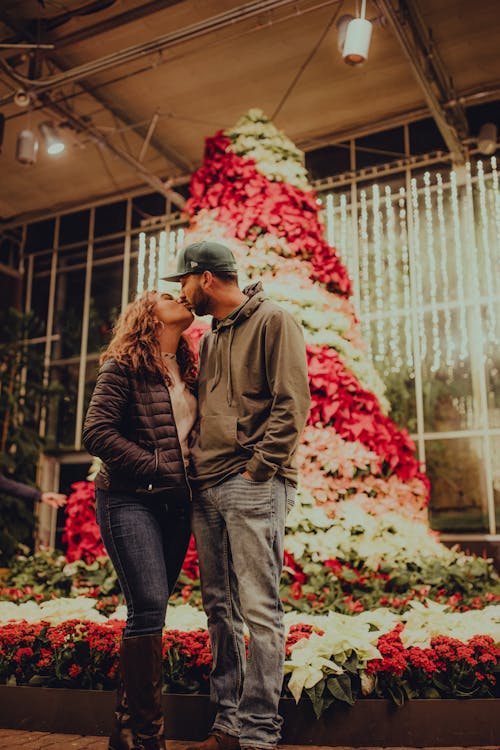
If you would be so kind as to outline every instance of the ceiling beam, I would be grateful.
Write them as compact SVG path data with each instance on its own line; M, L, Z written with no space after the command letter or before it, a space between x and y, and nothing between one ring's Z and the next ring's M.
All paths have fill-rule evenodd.
M50 100L49 95L43 94L41 96L44 107L55 114L70 125L75 131L84 133L89 136L94 143L108 151L138 175L146 183L150 185L153 189L171 200L171 202L179 208L183 208L186 202L185 198L171 188L169 181L163 181L148 169L127 151L119 147L103 135L97 128L58 103Z
M404 52L419 83L436 124L452 156L455 163L463 163L468 156L464 141L468 136L467 120L462 106L456 97L451 78L447 72L431 34L423 22L421 13L418 7L418 0L399 0L399 12L394 6L392 0L375 0L378 7L390 25ZM457 102L454 106L446 109L445 104L451 101Z
M143 57L203 36L252 18L260 16L264 13L291 5L297 6L297 0L254 0L190 25L176 29L156 38L110 54L75 67L62 73L34 80L15 73L11 68L10 75L30 93L48 92L69 83L83 80L109 69L129 63ZM10 94L0 99L0 105L10 103L14 96ZM10 66L0 59L4 71L9 72ZM340 0L325 0L322 6L336 3Z
M175 152L157 138L151 138L151 145L167 162L175 166L181 173L192 172L194 167L191 162L176 151ZM80 80L79 85L83 92L91 96L94 100L127 126L130 127L134 124L132 119L128 114L108 100L104 95L89 91L84 82ZM27 38L36 42L35 38L27 28L16 20L11 18L5 11L0 8L0 20L7 26L25 39ZM50 52L47 56L53 63L58 68L64 73L64 66L55 52ZM135 129L139 135L145 138L147 131L144 127L140 127ZM46 34L46 38L44 41L56 43L56 40L52 38L50 34ZM4 67L7 73L9 71Z
M161 11L185 1L183 0L152 0L148 2L141 3L138 7L122 12L88 25L57 38L57 49L60 50L73 44L87 39L110 30L115 30L127 24L149 16L156 12ZM59 16L42 19L42 28L48 33L75 18L79 18L78 14L69 11Z

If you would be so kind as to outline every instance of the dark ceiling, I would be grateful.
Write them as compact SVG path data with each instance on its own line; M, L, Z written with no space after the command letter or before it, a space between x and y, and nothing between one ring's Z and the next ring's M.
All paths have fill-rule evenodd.
M166 179L174 184L201 164L204 137L232 124L250 107L261 107L307 154L312 177L347 168L345 140L358 135L366 163L380 158L375 150L398 154L404 150L400 125L412 121L412 148L421 151L450 148L450 140L471 146L483 121L498 118L500 94L500 17L497 0L405 0L368 0L366 16L375 22L369 59L363 66L349 67L343 62L337 47L336 20L345 13L356 14L355 0L263 0L243 3L232 0L168 0L144 2L137 0L27 0L2 0L0 7L0 41L11 46L0 50L0 111L6 119L0 166L0 219L7 220L120 193L147 183L160 191ZM60 125L68 147L62 155L51 157L40 151L36 165L24 168L15 159L16 139L20 130L50 120ZM16 91L30 94L31 108L22 108L12 100ZM21 44L53 44L53 49L26 50ZM405 52L401 35L411 36L413 49Z

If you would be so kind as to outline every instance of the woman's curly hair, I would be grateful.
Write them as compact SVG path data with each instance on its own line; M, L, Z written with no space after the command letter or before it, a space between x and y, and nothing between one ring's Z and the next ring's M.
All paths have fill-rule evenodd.
M112 358L136 371L146 372L154 376L159 374L164 378L168 385L173 385L161 351L157 334L158 330L158 321L155 314L155 307L156 303L153 291L147 291L128 305L119 317L114 325L112 339L100 358L100 364ZM176 355L180 373L183 380L192 392L196 391L196 372L195 357L185 336L181 335Z

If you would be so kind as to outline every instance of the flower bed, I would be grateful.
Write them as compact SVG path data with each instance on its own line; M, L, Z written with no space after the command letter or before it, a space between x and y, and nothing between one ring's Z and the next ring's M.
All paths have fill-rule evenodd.
M383 608L357 615L302 616L292 613L286 614L287 630L284 693L298 700L304 696L311 701L318 717L334 700L353 705L356 699L368 696L390 698L401 705L407 698L430 697L499 697L496 678L500 668L500 606L489 606L478 612L449 613L443 605L413 603L407 613L399 616ZM123 609L108 619L94 607L96 603L85 596L73 599L57 600L39 605L33 603L0 605L0 618L11 620L0 625L0 680L2 684L111 690L116 683L120 639L124 625ZM211 664L211 652L203 613L186 604L169 610L168 627L163 636L164 680L167 692L207 693Z

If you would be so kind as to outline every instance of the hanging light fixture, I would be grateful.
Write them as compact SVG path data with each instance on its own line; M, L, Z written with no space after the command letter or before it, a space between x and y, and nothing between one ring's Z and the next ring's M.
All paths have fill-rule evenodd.
M362 0L361 13L359 18L354 18L348 22L345 28L345 41L343 46L342 55L345 62L350 65L358 65L366 61L368 55L372 31L372 23L366 19L366 0Z
M65 144L60 135L58 130L52 122L45 121L39 124L39 129L46 146L47 153L51 155L56 155L65 150Z
M19 132L16 142L16 159L22 164L27 165L31 165L36 162L38 150L38 141L33 131L29 128L25 128Z

